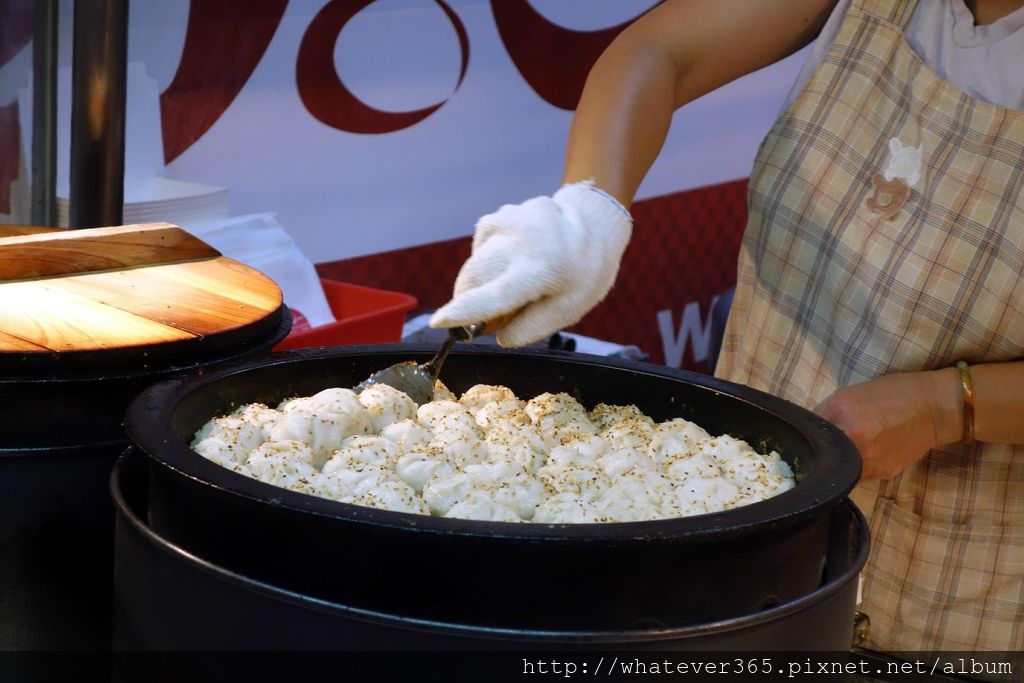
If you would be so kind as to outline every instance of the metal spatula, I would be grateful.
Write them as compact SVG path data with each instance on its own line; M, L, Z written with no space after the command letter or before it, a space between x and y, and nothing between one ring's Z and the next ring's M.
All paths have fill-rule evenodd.
M433 400L434 386L446 358L456 341L469 341L491 327L486 323L478 323L473 325L449 329L448 336L442 344L437 353L430 361L422 364L410 361L395 364L374 373L354 388L357 393L374 384L385 384L400 390L411 397L420 406Z

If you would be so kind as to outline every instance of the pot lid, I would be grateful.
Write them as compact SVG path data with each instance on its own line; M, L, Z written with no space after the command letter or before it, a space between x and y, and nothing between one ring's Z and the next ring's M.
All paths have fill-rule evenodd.
M90 365L129 364L244 343L279 326L284 310L281 291L275 282L261 272L229 258L181 228L167 222L77 230L0 226L0 374L57 367Z

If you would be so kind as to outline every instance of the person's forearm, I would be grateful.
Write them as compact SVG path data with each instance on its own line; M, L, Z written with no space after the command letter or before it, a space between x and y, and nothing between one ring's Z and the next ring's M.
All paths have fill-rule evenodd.
M976 440L995 443L1014 444L1024 444L1024 360L999 363L986 363L969 366L974 398L974 435ZM952 443L961 441L963 431L963 391L959 372L955 367L935 371L936 385L935 397L942 413L939 443Z
M628 208L638 187L663 145L675 107L673 89L676 78L675 65L670 54L653 47L635 45L626 37L612 44L595 65L589 76L570 131L563 180L566 184L590 179Z
M815 408L816 412L843 430L859 450L863 464L862 480L889 479L906 470L934 448L964 441L965 394L957 367L945 367L937 370L898 372L837 389ZM972 365L969 370L974 390L974 438L981 442L1016 444L1024 442L1024 361Z
M745 0L741 3L725 3L720 0L665 0L624 30L601 56L588 77L570 132L563 178L564 183L592 180L627 206L663 146L673 113L677 108L741 76L779 60L808 43L818 33L836 0Z
M975 417L975 436L977 440L1000 443L1024 444L1024 361L1002 363L982 364L970 367L970 372L974 389Z

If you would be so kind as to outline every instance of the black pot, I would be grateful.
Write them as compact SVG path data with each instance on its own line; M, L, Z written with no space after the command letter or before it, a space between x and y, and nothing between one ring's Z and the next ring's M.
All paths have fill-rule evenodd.
M27 650L110 649L114 511L108 495L108 479L115 459L129 445L121 423L129 402L147 386L185 373L200 374L212 365L266 353L288 333L292 321L285 307L247 330L247 338L234 335L176 347L173 354L163 348L16 356L8 353L0 369L0 496L0 649Z
M216 563L163 537L145 523L152 492L147 489L152 462L130 451L117 463L110 483L117 512L115 576L115 649L120 650L221 651L257 650L318 652L344 650L517 650L654 649L704 651L721 650L755 652L771 650L842 651L850 648L858 575L868 556L867 524L850 501L841 502L825 515L829 529L824 576L819 586L796 599L741 617L696 624L671 622L623 629L613 628L594 617L582 621L577 629L527 629L499 624L490 626L364 609L297 590L292 580L273 585ZM687 581L685 565L668 581ZM591 596L596 603L608 597Z
M838 429L804 409L762 393L701 375L651 365L577 354L507 350L465 346L449 356L442 379L457 393L477 383L504 384L525 398L547 391L567 391L588 407L601 403L635 404L658 421L681 415L716 433L728 432L762 448L776 449L798 471L799 485L776 498L734 510L688 518L635 523L545 525L478 522L399 513L343 504L270 486L219 467L187 448L193 433L210 418L252 401L274 404L287 396L308 395L330 386L351 386L373 371L403 359L427 360L432 350L390 345L294 352L152 387L132 403L125 422L133 444L151 459L148 513L152 531L213 563L254 579L353 607L445 621L526 629L575 629L597 622L613 629L697 624L743 616L801 597L820 585L830 530L830 510L840 504L859 476L860 462L854 446Z

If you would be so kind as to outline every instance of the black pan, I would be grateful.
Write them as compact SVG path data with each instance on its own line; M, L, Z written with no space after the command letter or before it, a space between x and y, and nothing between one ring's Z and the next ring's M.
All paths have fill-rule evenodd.
M199 376L162 383L139 395L127 412L126 427L132 442L158 466L150 468L150 523L155 532L226 567L267 582L285 581L299 591L363 608L399 612L406 615L521 628L578 628L598 623L609 629L669 623L692 624L749 614L804 595L820 585L829 531L829 511L843 500L860 475L860 462L855 447L838 429L808 411L774 397L710 377L654 365L565 352L513 351L466 345L449 356L442 379L457 393L477 383L504 384L525 398L547 391L567 391L589 408L600 402L636 405L658 421L678 416L697 422L713 434L728 433L747 440L759 449L776 449L796 469L799 485L776 498L738 509L698 517L635 523L558 525L511 524L448 519L370 509L303 495L243 477L211 463L187 448L193 434L206 420L254 400L273 405L287 396L308 395L330 386L352 386L370 373L402 359L428 360L434 348L388 345L289 352L258 363L242 363Z
M289 585L260 582L210 562L156 534L144 521L147 515L146 468L152 465L130 449L115 465L110 484L117 516L115 575L116 650L219 651L300 651L312 652L389 650L438 651L546 650L551 653L585 649L762 652L771 650L837 652L850 649L859 572L868 558L867 522L849 500L832 509L825 576L820 587L797 599L747 616L682 627L649 623L630 629L607 629L596 623L574 630L526 630L499 626L487 627L411 617L355 608L297 592Z
M129 445L121 423L128 405L147 386L186 373L196 374L215 364L266 354L290 332L291 316L284 306L245 330L191 344L46 354L0 353L0 507L0 650L102 650L109 649L114 510L105 484L115 460Z

